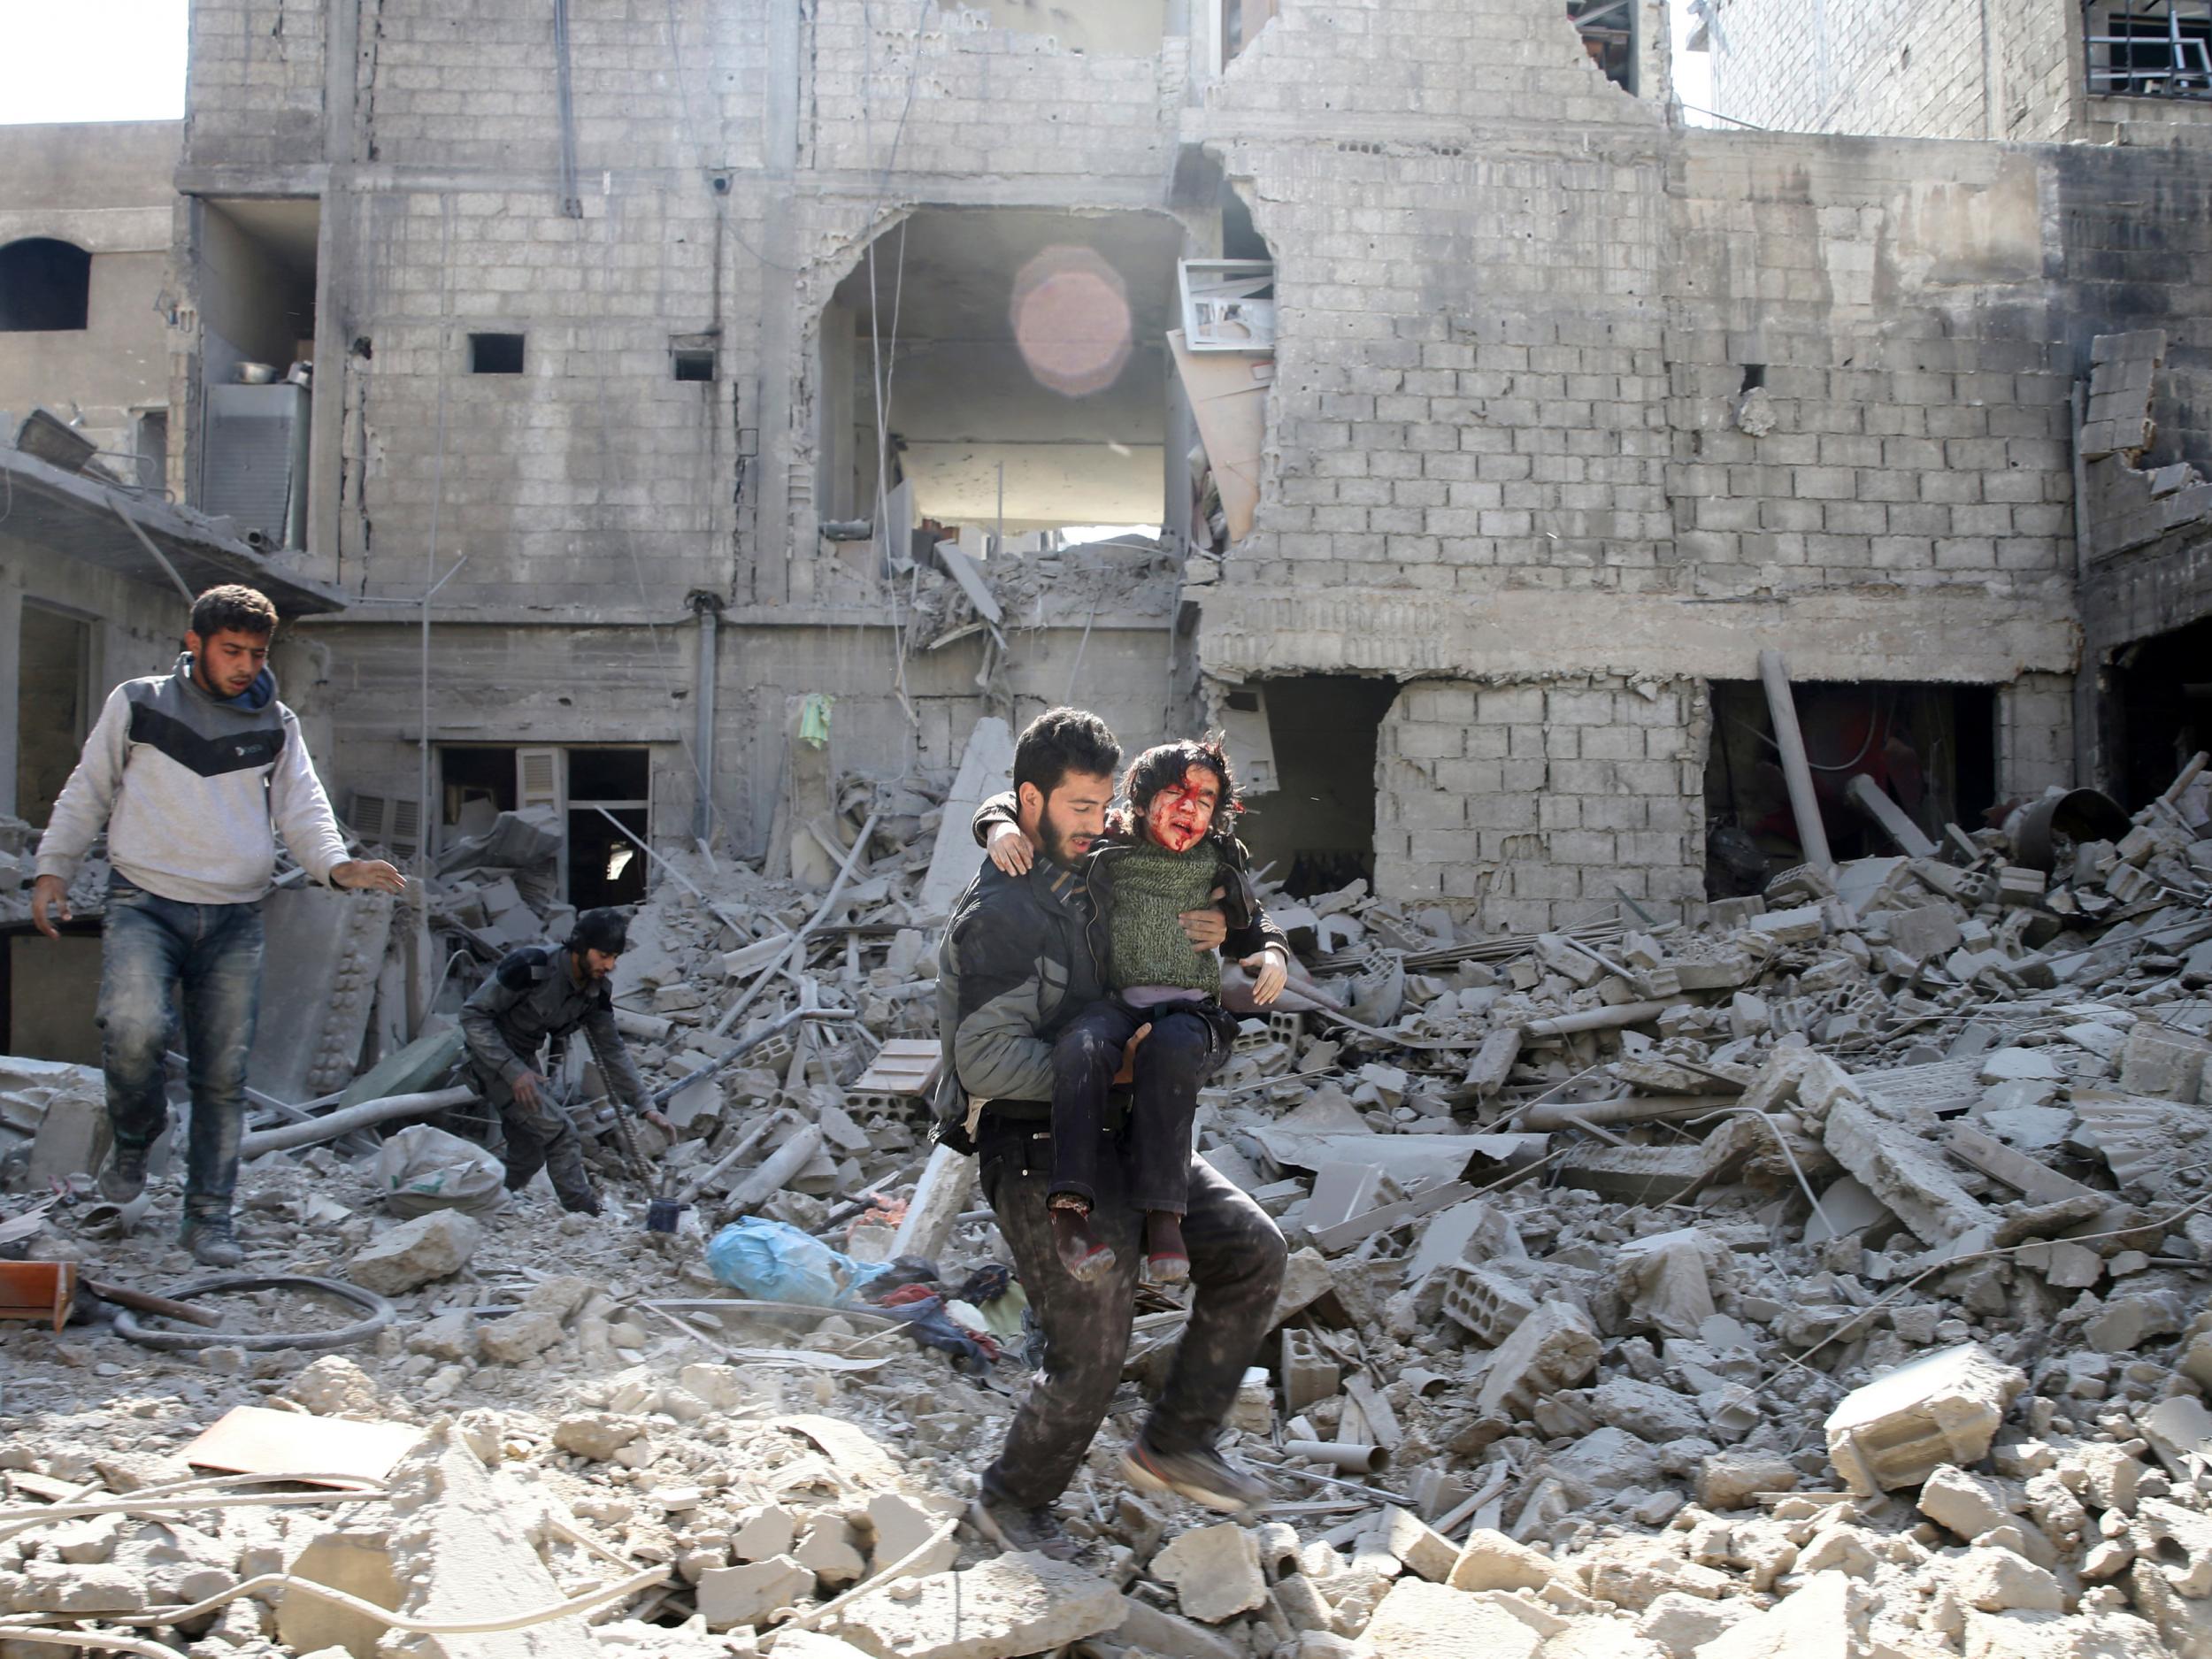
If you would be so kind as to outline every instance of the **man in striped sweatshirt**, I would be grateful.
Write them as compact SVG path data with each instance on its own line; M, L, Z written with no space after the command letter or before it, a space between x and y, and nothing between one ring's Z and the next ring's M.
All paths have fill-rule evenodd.
M312 879L340 887L402 892L405 879L388 862L350 859L292 711L279 701L266 661L278 616L259 591L234 584L208 589L194 603L184 651L172 674L129 680L112 690L51 815L36 855L32 918L50 939L71 917L66 888L104 826L112 872L105 903L99 1018L113 1151L99 1187L112 1202L129 1202L143 1189L149 1149L168 1123L164 1062L176 1014L180 1012L192 1105L181 1240L202 1264L231 1267L243 1259L231 1222L249 1052L253 1040L264 955L261 902L273 884L275 832Z

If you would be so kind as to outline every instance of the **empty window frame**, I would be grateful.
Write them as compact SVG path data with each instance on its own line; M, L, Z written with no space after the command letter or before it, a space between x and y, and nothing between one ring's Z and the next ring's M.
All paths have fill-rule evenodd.
M2085 0L2083 15L2087 90L2096 95L2212 99L2212 0L2132 0L2116 5L2109 0Z
M1588 55L1608 79L1632 96L1636 91L1634 22L1634 0L1565 0L1567 12L1582 39Z
M0 332L81 331L88 327L91 254L71 243L50 238L27 238L0 247Z
M470 334L470 373L476 374L522 374L525 368L525 335L518 334Z

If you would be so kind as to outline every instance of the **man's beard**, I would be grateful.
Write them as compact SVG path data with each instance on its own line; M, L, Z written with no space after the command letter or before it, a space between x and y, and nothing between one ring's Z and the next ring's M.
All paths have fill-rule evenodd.
M1071 839L1059 833L1048 820L1040 821L1038 833L1043 853L1049 862L1064 868L1070 868L1084 855L1071 848Z

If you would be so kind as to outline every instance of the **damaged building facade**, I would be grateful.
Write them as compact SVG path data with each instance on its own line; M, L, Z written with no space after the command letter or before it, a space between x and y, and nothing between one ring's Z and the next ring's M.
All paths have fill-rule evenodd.
M1863 771L1930 830L2077 777L2119 786L2085 657L2072 404L2101 338L2161 331L2157 441L2178 457L2207 449L2190 344L2208 170L2195 151L1686 129L1671 104L1662 7L1633 3L934 4L427 5L420 0L196 0L175 254L170 487L196 504L224 473L240 362L313 362L292 426L300 482L272 535L295 569L351 600L309 626L326 652L334 793L361 828L405 855L478 804L566 808L572 900L627 897L603 818L803 865L841 775L951 774L975 719L1073 701L1099 709L1129 744L1222 724L1259 779L1246 839L1304 891L1366 873L1379 892L1510 929L1563 925L1628 901L1675 912L1726 887L1714 841L1779 863L1793 836L1756 682L1762 649L1787 660L1833 840L1872 834L1840 787Z

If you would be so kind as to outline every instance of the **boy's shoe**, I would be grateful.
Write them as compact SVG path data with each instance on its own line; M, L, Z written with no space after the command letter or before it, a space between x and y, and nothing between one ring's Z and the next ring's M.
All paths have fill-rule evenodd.
M1187 1249L1181 1234L1179 1216L1164 1210L1148 1213L1147 1228L1148 1251L1146 1265L1152 1282L1156 1286L1178 1286L1187 1283L1191 1275Z
M119 1141L112 1146L108 1162L98 1176L96 1186L102 1197L111 1203L127 1204L137 1199L143 1192L147 1178L149 1148L127 1146Z
M1141 1433L1124 1452L1121 1466L1125 1478L1140 1490L1151 1493L1171 1492L1217 1512L1233 1514L1258 1506L1272 1496L1272 1490L1256 1476L1233 1463L1210 1448L1173 1455L1158 1453Z
M1076 1562L1087 1553L1084 1545L1066 1532L1054 1506L1048 1505L1033 1509L1022 1509L987 1486L970 1504L968 1518L984 1537L1008 1552L1033 1552L1057 1561Z
M1065 1271L1079 1283L1091 1283L1111 1271L1118 1262L1114 1248L1099 1240L1090 1229L1088 1210L1064 1205L1055 1205L1048 1210L1056 1253Z
M228 1217L187 1217L180 1233L180 1242L201 1265L218 1268L232 1268L242 1264L244 1253L234 1236L233 1225Z

